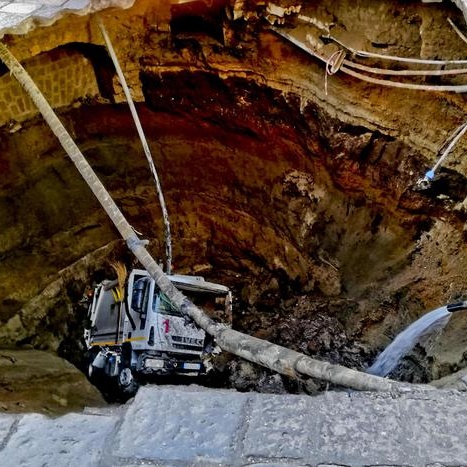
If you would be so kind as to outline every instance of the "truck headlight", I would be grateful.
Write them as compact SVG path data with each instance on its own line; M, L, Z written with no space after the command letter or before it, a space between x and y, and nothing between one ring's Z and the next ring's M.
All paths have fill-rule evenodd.
M164 368L165 364L165 361L161 359L146 358L144 364L146 368L155 369L160 369Z

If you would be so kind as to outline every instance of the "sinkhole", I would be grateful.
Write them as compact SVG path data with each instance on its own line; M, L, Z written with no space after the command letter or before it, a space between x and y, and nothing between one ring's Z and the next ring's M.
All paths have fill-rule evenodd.
M211 70L151 71L150 66L139 74L144 101L136 105L161 179L171 221L175 272L198 275L229 286L234 292L233 328L324 360L364 370L397 333L429 308L464 296L461 263L466 257L463 226L466 216L462 203L467 195L465 179L453 170L443 169L429 190L417 191L414 184L426 163L421 152L398 139L362 125L352 124L335 117L319 102L303 101L296 91L277 89L262 80L240 75L222 76ZM107 218L42 119L37 116L17 124L3 125L0 135L0 217L4 225L0 237L0 336L5 347L51 350L80 367L83 352L82 325L87 310L79 304L86 287L110 275L110 261L121 260L130 267L136 265ZM80 98L58 112L87 159L134 228L149 242L149 251L162 262L164 258L163 226L156 191L127 106L112 99L112 76L105 64L96 68L93 58L102 55L102 49L72 44L51 54L86 55L93 65L102 98ZM397 376L408 381L425 382L448 374L465 365L465 327L461 319L445 331L447 337L415 352L404 361ZM227 357L218 363L216 384L246 389L319 391L319 383L279 381L267 373Z

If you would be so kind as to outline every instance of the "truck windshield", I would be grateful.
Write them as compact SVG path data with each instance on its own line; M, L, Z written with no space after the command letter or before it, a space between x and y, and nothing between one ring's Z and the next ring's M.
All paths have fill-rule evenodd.
M157 303L159 303L159 312L163 314L171 315L176 316L181 316L180 311L173 305L165 294L157 290L154 295L153 304L153 311L156 312ZM158 295L160 299L158 302L156 299Z

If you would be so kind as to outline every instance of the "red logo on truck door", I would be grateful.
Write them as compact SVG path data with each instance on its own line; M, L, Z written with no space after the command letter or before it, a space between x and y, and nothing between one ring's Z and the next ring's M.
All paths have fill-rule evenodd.
M169 333L170 329L170 323L169 319L165 319L163 322L164 327L164 331L166 334Z

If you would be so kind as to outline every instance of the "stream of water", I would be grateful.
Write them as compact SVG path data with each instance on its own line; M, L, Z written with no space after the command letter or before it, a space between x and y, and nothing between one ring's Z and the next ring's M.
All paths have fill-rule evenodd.
M440 330L446 326L450 318L451 314L448 310L447 306L442 306L426 314L410 325L396 337L392 343L381 353L373 364L367 369L367 373L379 376L386 376L395 368L402 357L409 351L422 339L436 330Z

